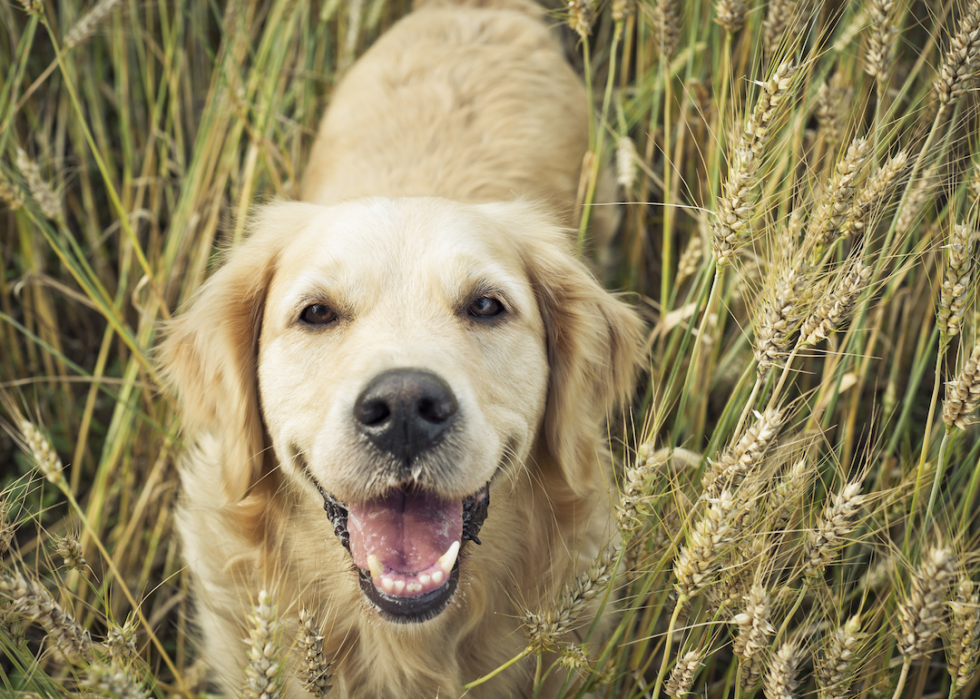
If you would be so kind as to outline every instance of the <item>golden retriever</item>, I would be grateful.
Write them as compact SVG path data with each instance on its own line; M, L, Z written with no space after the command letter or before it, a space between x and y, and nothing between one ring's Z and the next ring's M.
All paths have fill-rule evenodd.
M602 288L574 254L573 209L587 137L586 94L535 4L518 0L429 3L399 22L356 63L336 90L310 156L302 201L259 207L247 236L168 329L160 351L164 368L179 397L189 450L181 467L183 491L177 522L193 584L204 657L224 691L237 696L244 682L248 611L264 588L276 599L291 644L299 608L308 607L320 627L337 697L451 697L520 652L526 643L520 621L522 609L542 610L614 535L610 472L603 449L603 423L616 402L631 390L640 358L642 325L632 309ZM534 666L530 659L468 692L473 697L526 696ZM288 681L287 696L308 696L295 678Z

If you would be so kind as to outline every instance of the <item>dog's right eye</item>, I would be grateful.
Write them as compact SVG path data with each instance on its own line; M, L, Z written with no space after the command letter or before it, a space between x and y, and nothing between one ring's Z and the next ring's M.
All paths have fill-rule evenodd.
M303 309L300 318L303 322L312 325L322 325L332 323L337 317L337 313L324 304L313 304Z

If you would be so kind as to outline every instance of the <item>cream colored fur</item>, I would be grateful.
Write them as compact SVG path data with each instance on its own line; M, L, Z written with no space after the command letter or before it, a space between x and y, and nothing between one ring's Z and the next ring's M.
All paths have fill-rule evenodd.
M162 364L179 395L189 450L181 466L183 492L177 523L192 576L203 654L223 690L237 696L243 686L248 614L262 588L273 592L291 646L299 608L307 606L321 624L337 697L451 697L522 650L521 611L546 607L569 577L584 568L613 534L609 473L601 426L616 402L630 391L639 357L641 325L633 310L602 289L573 253L574 200L586 141L587 107L583 90L534 5L516 0L462 6L434 1L396 24L351 70L334 94L313 149L300 203L275 203L256 212L247 238L170 326L161 349ZM400 625L383 620L361 594L350 556L335 537L310 476L344 502L378 495L362 479L372 460L351 429L351 406L364 385L380 372L401 366L438 372L456 393L464 419L454 469L437 483L442 496L463 498L492 478L489 516L480 534L483 545L464 544L459 589L446 611L425 623ZM507 300L508 316L499 324L473 323L459 310L474 291L489 284ZM533 664L514 667L467 694L474 697L527 696ZM337 325L312 331L296 322L307 303L327 303L341 314ZM294 679L288 696L306 696Z

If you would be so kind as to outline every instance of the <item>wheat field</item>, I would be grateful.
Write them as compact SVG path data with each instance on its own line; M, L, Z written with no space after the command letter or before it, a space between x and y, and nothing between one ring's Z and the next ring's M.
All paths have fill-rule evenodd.
M980 0L718 0L573 0L548 11L595 103L579 192L579 247L605 285L628 293L649 323L650 366L631 406L610 422L608 440L620 479L614 497L621 536L549 608L525 610L526 649L509 663L536 662L538 686L559 666L572 669L562 696L616 697L960 697L980 696L980 428L980 322L976 278L980 232ZM373 40L410 9L404 0L18 1L0 7L0 697L195 697L208 693L206 666L196 657L188 583L172 527L180 436L173 398L163 389L153 355L156 331L213 271L216 247L240 241L250 205L276 197L296 198L306 155L333 85ZM242 643L242 697L274 699L288 676L299 675L314 696L330 696L330 668L308 617L300 639L283 638L274 605L264 598L248 613L253 636ZM613 241L591 241L587 226L598 179L608 167L618 179L622 221ZM618 616L611 638L593 637L583 607L596 597ZM585 644L570 644L565 633L586 628ZM470 688L494 678L465 678Z

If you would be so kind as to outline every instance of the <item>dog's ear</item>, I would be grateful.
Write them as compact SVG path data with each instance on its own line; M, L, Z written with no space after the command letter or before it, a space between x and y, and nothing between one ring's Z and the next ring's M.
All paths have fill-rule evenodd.
M579 496L598 486L597 441L603 424L616 405L629 398L634 389L637 372L643 360L643 323L633 308L603 288L575 254L570 233L540 220L522 243L527 252L525 264L538 301L545 328L550 372L544 428L548 447L572 490Z
M227 502L239 502L261 475L266 446L259 402L257 379L257 345L267 289L275 269L278 257L290 233L286 225L288 209L297 204L275 204L260 209L250 222L248 238L227 253L225 263L200 289L177 318L166 325L158 354L164 376L179 398L184 429L191 437L209 433L219 440L221 452L221 478Z

